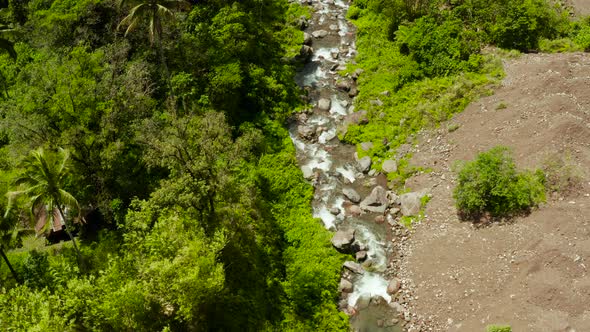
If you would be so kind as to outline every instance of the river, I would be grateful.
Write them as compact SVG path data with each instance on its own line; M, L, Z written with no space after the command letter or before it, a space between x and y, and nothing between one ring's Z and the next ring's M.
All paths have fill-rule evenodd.
M367 172L355 157L356 147L339 142L337 134L345 119L355 112L353 102L356 86L352 78L339 76L338 71L343 70L356 54L355 37L355 27L345 18L349 3L341 0L306 0L301 3L313 7L313 13L305 31L310 49L304 46L302 52L308 55L307 60L295 77L297 84L305 90L312 109L298 115L290 128L290 135L297 149L298 160L305 177L314 185L315 193L312 205L313 215L321 220L326 228L333 231L354 229L355 246L366 253L366 258L359 259L358 266L362 269L356 273L343 268L343 279L352 283L352 289L341 293L340 309L349 315L352 328L356 331L381 331L395 332L404 330L399 323L399 313L392 307L392 297L387 291L389 282L384 275L388 267L388 252L393 251L387 235L389 230L387 222L374 222L379 215L391 219L387 213L361 212L357 205L343 194L343 190L353 189L362 197L368 197L375 187L380 185L386 188L386 180L383 175Z

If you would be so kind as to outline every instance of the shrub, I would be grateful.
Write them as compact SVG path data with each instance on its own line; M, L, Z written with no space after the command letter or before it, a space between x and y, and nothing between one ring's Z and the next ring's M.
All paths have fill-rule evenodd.
M488 325L486 328L486 332L512 332L511 326L509 325L497 325L493 324L495 325Z
M465 217L477 217L487 213L494 217L503 217L526 211L531 207L545 201L544 175L539 169L535 173L528 171L518 172L509 150L507 147L499 146L493 148L487 152L480 153L474 161L465 163L459 170L458 183L453 195L460 214Z

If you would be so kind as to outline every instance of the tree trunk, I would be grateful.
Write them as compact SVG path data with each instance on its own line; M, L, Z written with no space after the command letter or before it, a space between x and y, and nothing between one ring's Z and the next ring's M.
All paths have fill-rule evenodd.
M6 263L8 267L11 272L17 283L21 283L21 281L18 276L16 272L13 268L8 259L2 247L0 245L0 254Z
M73 246L76 252L78 260L78 264L80 269L82 268L82 261L81 254L78 248L75 240L73 236L69 230L67 226L67 222L66 221L65 216L60 205L56 204L59 212L64 224L64 229L71 240L73 244Z

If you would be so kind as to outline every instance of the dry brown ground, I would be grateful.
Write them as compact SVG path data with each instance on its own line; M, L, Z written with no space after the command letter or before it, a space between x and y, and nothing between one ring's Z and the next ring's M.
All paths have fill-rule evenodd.
M486 325L494 323L509 323L515 331L590 331L590 177L590 54L526 55L505 63L506 77L494 95L475 102L450 122L460 126L454 133L444 129L422 135L411 163L432 168L435 172L414 177L407 184L413 189L431 188L433 197L426 209L426 219L417 226L405 248L400 276L413 285L414 299L412 303L414 313L431 318L433 329L439 331L484 331ZM451 168L455 160L471 160L480 152L500 144L512 147L517 165L523 168L540 167L549 156L557 155L570 159L582 176L580 184L572 193L550 195L547 202L528 216L506 223L476 229L468 222L458 221L452 197L455 176Z
M570 0L570 1L575 9L576 10L576 14L584 16L586 15L590 15L590 0Z

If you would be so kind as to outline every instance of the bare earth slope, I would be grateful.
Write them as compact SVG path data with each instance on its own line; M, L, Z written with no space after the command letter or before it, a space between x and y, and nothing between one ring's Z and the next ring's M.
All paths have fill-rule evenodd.
M510 323L515 331L590 331L590 183L590 55L578 53L555 55L527 55L505 62L507 76L495 94L472 104L449 123L459 124L459 129L450 133L445 128L422 135L415 149L413 164L432 168L434 172L417 176L406 183L414 190L430 188L433 196L426 210L426 219L416 227L404 249L401 276L413 290L412 312L430 319L435 331L484 331L486 325L494 323ZM570 159L582 177L581 184L568 194L549 195L547 202L528 216L518 219L511 223L475 229L470 223L458 221L452 197L455 174L450 170L455 160L471 160L480 152L500 144L512 147L517 164L521 168L539 168L548 157L557 155Z

